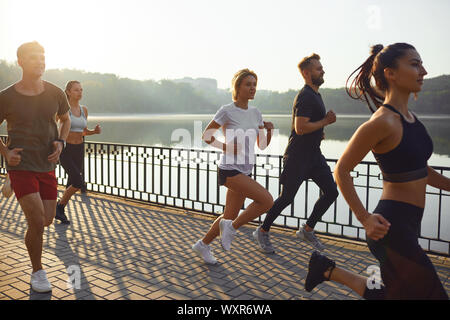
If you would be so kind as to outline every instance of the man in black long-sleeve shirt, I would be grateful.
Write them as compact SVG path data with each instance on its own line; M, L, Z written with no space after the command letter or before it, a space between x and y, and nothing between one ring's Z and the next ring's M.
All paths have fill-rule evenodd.
M324 135L324 127L336 121L336 114L331 110L327 112L320 94L318 90L324 81L323 77L324 73L318 54L312 54L301 61L298 67L305 81L305 85L298 94L294 100L292 120L292 130L286 150L283 158L284 166L280 179L282 186L281 194L267 214L263 224L253 234L261 250L268 253L276 252L270 243L269 231L273 222L286 207L292 203L302 182L310 178L321 188L322 194L316 203L308 220L297 232L297 236L319 250L324 250L323 246L315 235L313 230L316 224L338 196L337 187L332 175L330 168L320 150L320 145Z

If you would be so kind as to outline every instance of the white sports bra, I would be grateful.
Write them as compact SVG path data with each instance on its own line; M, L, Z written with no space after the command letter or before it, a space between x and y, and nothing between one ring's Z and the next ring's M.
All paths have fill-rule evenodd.
M87 120L82 106L80 106L81 112L81 113L80 117L77 117L72 114L70 110L69 111L71 123L71 127L70 131L73 132L83 132L84 130L87 126Z

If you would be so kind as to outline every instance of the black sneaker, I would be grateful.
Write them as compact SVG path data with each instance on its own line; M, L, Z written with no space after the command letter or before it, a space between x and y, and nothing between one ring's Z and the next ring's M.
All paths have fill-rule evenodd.
M313 290L316 286L324 281L330 280L324 277L324 272L330 269L330 275L335 266L335 262L323 255L316 251L314 251L311 256L309 263L308 272L305 282L305 289L309 292Z
M65 207L65 206L59 204L59 202L58 201L56 208L56 212L55 219L59 220L62 224L70 224L70 222L67 218L64 211Z

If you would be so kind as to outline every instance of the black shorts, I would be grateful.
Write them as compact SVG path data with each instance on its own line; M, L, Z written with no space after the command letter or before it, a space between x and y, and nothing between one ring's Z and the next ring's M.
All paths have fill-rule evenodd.
M283 159L283 170L280 176L280 184L287 185L293 183L297 180L305 180L323 175L332 175L331 170L323 154L319 151L312 151L300 157L296 156L285 156Z
M243 173L237 170L226 170L218 168L218 181L219 185L224 185L226 182L227 177L231 177L235 176L239 174L243 174ZM247 176L251 177L251 173Z

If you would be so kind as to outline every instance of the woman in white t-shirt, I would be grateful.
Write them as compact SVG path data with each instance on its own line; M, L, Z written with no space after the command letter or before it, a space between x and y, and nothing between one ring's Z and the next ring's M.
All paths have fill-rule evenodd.
M233 102L220 108L203 133L203 141L223 151L218 170L218 183L228 188L226 198L226 202L223 215L217 218L206 235L191 247L208 263L213 264L217 263L209 245L220 233L222 247L228 252L237 229L243 225L255 219L272 207L273 199L270 193L262 186L250 177L255 161L254 146L257 142L259 149L264 149L269 145L273 132L274 125L270 122L264 122L260 111L255 107L248 105L248 101L254 99L257 83L257 77L255 73L247 69L242 69L235 74L232 81ZM225 138L225 143L215 140L214 133L222 127ZM239 212L243 205L246 198L254 200L239 216ZM263 130L267 128L267 136Z

